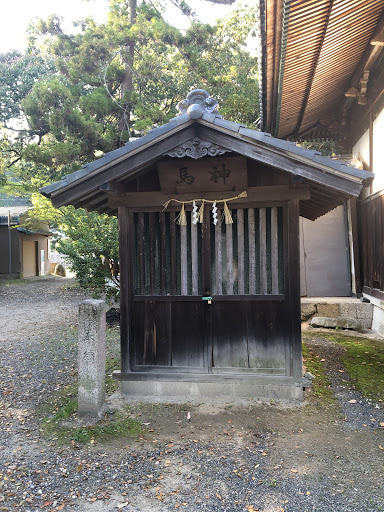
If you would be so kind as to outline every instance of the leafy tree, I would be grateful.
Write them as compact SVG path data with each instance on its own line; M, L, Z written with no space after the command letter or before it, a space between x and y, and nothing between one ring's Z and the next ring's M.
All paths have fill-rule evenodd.
M29 222L33 222L33 216L46 219L66 235L60 246L68 256L82 286L101 286L105 269L101 261L110 262L116 276L117 240L116 221L71 208L53 209L37 193L39 188L78 169L83 165L125 144L127 140L141 136L154 126L164 124L177 114L176 105L193 88L204 88L220 101L223 117L252 126L259 114L256 58L248 52L246 45L255 25L255 9L239 7L233 14L213 26L199 23L195 14L184 0L169 0L193 21L185 34L163 19L161 1L110 0L108 20L99 26L90 18L80 21L77 34L65 34L58 16L51 16L34 24L30 30L29 48L25 56L15 51L0 57L0 83L5 82L0 89L0 120L3 130L0 134L0 176L6 177L8 190L32 196L35 207ZM23 125L15 131L14 119L22 120ZM12 95L15 83L17 92ZM109 243L109 237L115 245Z
M58 243L57 249L66 256L70 269L74 272L81 287L102 292L106 291L111 296L115 296L119 289L119 263L118 223L116 218L98 214L94 212L87 212L81 209L77 210L72 207L67 207L63 218L64 222L61 228L65 235Z

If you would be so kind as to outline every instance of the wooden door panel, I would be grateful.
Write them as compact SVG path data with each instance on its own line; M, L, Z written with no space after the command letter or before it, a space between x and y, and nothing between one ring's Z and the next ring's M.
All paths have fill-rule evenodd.
M243 368L248 368L247 324L246 307L246 302L217 302L213 301L212 305L207 306L212 317L211 323L212 327L211 333L212 343L212 368L218 368L236 367Z
M205 360L205 323L204 306L203 301L196 302L192 301L184 302L182 301L172 302L172 337L173 341L172 350L172 366L177 367L194 367L198 368L207 367L207 363Z
M143 301L134 303L133 329L134 331L134 344L135 348L133 364L141 366L156 365L167 366L171 366L172 335L171 312L171 304L167 302Z
M248 338L249 360L249 367L257 369L284 369L286 365L285 361L286 357L286 352L285 348L289 343L289 333L281 326L286 326L289 319L284 318L284 313L286 316L286 307L283 307L284 302L273 301L265 302L248 302Z

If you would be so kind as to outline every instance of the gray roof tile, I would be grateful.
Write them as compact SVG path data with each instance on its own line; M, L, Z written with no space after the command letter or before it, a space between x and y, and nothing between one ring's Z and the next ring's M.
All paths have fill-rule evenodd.
M214 123L215 117L216 119L216 114L212 113L209 113L204 111L202 117L205 121L212 123Z
M298 156L313 161L314 165L319 164L338 171L363 179L372 178L374 174L345 165L345 162L322 156L320 152L304 148L297 145L293 142L275 138L267 133L247 128L244 125L223 119L219 116L210 113L204 112L202 116L203 120L215 126L220 127L262 143L294 156ZM188 114L183 114L172 119L164 125L155 128L142 137L128 142L125 146L117 149L86 165L81 169L65 177L60 181L47 186L41 189L42 194L48 195L57 190L64 187L123 156L127 155L132 151L141 147L162 135L169 133L175 128L184 124L195 122L199 122L199 118L195 121L191 121Z
M245 126L235 122L229 121L226 120L216 116L213 122L214 122L215 125L231 130L231 131L238 132L241 127L245 128Z

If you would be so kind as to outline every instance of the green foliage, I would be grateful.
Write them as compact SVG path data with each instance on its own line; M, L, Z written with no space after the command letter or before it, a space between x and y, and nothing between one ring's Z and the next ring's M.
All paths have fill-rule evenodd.
M11 120L22 118L23 114L21 106L21 102L31 91L34 84L45 76L54 73L54 66L52 60L44 58L37 51L24 55L16 50L12 50L4 54L0 54L0 124L8 123Z
M137 2L127 0L110 0L108 20L99 25L89 18L78 23L76 35L63 31L61 18L54 16L32 23L29 33L29 47L25 55L15 51L0 56L0 186L6 181L7 193L31 196L34 206L26 223L31 226L37 217L49 222L52 228L60 230L64 235L58 247L66 255L82 286L103 290L106 278L117 283L118 265L117 224L115 219L66 208L55 211L47 200L36 196L39 188L77 170L86 163L124 145L126 141L144 135L150 128L166 123L177 114L176 106L192 88L204 88L221 103L220 112L227 118L252 127L259 115L257 61L248 51L247 44L256 24L256 7L240 7L228 17L213 26L199 23L185 0L169 0L193 21L185 33L167 23L162 14L163 2ZM14 119L20 120L20 128L14 129Z
M114 290L118 291L119 283L119 274L118 263L119 259L118 248L118 223L116 218L70 207L66 207L61 222L58 227L65 237L60 239L57 245L57 249L66 256L70 269L74 272L81 287L87 289L92 289L100 293L104 292L106 287L113 294Z
M301 141L296 144L303 147L309 149L321 152L325 156L334 156L339 155L343 153L343 149L341 145L338 140L330 139L318 139L320 140L308 141Z

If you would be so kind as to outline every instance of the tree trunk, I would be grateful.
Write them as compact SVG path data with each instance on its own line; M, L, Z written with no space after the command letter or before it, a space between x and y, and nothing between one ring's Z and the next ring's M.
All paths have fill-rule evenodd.
M131 105L129 101L125 101L126 94L133 91L133 72L134 56L135 44L134 40L127 40L123 51L122 52L122 57L125 67L125 71L124 78L121 85L121 99L125 109L119 121L119 128L121 131L126 130L130 134L130 123ZM136 16L137 0L128 0L128 6L130 14L130 24L134 24Z

